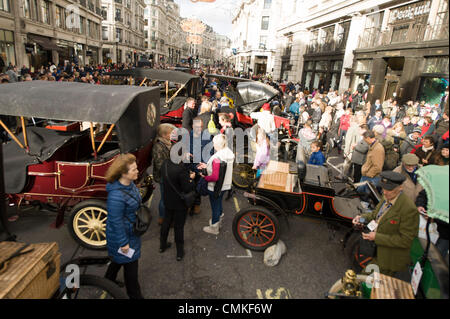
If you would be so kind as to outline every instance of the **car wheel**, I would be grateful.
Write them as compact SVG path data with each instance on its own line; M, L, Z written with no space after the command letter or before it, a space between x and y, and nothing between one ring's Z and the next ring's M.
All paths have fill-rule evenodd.
M252 206L239 211L234 217L233 222L233 233L236 240L245 248L257 251L263 251L267 248L277 243L278 239L279 239L280 229L278 218L271 212L265 208L260 206Z
M70 219L69 230L73 238L82 246L89 249L98 250L102 250L106 248L106 231L107 209L106 201L96 200L85 200L73 207Z

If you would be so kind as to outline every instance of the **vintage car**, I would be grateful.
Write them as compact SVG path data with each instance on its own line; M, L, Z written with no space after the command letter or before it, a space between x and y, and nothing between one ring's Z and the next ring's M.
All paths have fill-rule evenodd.
M83 246L92 249L103 249L106 244L105 232L107 213L105 201L107 197L105 173L119 153L133 153L136 157L139 170L138 184L144 201L148 200L153 190L152 178L145 172L151 163L151 151L159 120L159 106L160 98L159 89L155 88L120 86L101 86L77 83L60 83L40 81L14 83L0 86L2 101L0 105L0 115L20 117L21 131L17 136L0 120L0 123L12 138L10 142L3 144L3 161L6 195L10 206L20 207L30 204L53 208L58 213L55 223L56 227L62 226L65 210L71 210L69 229L72 236ZM33 124L37 118L43 119L41 126L26 123L30 119Z
M298 166L286 162L270 161L254 188L243 194L249 200L250 206L242 209L234 216L232 230L235 238L243 247L254 250L261 251L276 243L280 237L281 228L279 219L294 215L323 219L335 226L348 228L350 234L352 219L358 214L365 211L365 207L361 205L360 194L353 191L358 185L347 181L349 186L336 191L337 187L332 180L331 168L314 165ZM380 195L370 183L365 182L372 191L373 204L379 203Z
M192 97L196 98L201 92L199 81L200 77L185 72L144 68L135 68L118 71L113 71L105 74L111 76L111 82L115 78L129 78L134 79L135 83L141 86L148 86L155 85L159 86L161 90L160 105L160 117L161 123L170 123L181 128L182 116L184 111L183 107L188 97Z

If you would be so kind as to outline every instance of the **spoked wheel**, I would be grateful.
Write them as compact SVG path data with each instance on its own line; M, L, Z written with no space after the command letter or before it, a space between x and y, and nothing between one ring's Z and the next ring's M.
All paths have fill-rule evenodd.
M257 251L263 251L267 248L273 245L278 241L280 229L277 217L271 212L265 208L260 206L253 206L239 211L235 216L233 222L233 233L236 239L243 247Z
M71 234L76 241L85 248L97 250L104 249L106 248L106 231L107 209L106 202L99 200L86 200L76 205L72 210L69 229Z
M80 276L80 283L79 287L73 288L68 288L66 287L59 297L62 299L128 299L126 294L118 285L111 281L105 278L93 275L88 275L84 274Z
M235 164L232 177L233 184L237 187L247 189L248 187L252 185L252 184L256 178L256 171L252 169L252 165L250 164L244 163Z

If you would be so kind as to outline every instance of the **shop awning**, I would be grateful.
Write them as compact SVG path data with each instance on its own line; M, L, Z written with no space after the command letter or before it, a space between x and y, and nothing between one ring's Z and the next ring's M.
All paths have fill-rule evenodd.
M29 35L29 40L36 43L41 46L44 50L59 50L60 48L48 38L36 35Z

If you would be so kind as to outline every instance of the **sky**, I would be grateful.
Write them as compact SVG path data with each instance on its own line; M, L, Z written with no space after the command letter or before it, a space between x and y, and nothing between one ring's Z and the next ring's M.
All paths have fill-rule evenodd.
M197 0L197 2L193 2L190 0L174 0L180 7L180 16L188 18L196 18L211 26L217 33L231 37L232 21L232 16L235 7L241 3L241 0L216 0L212 2L202 2L202 0Z

